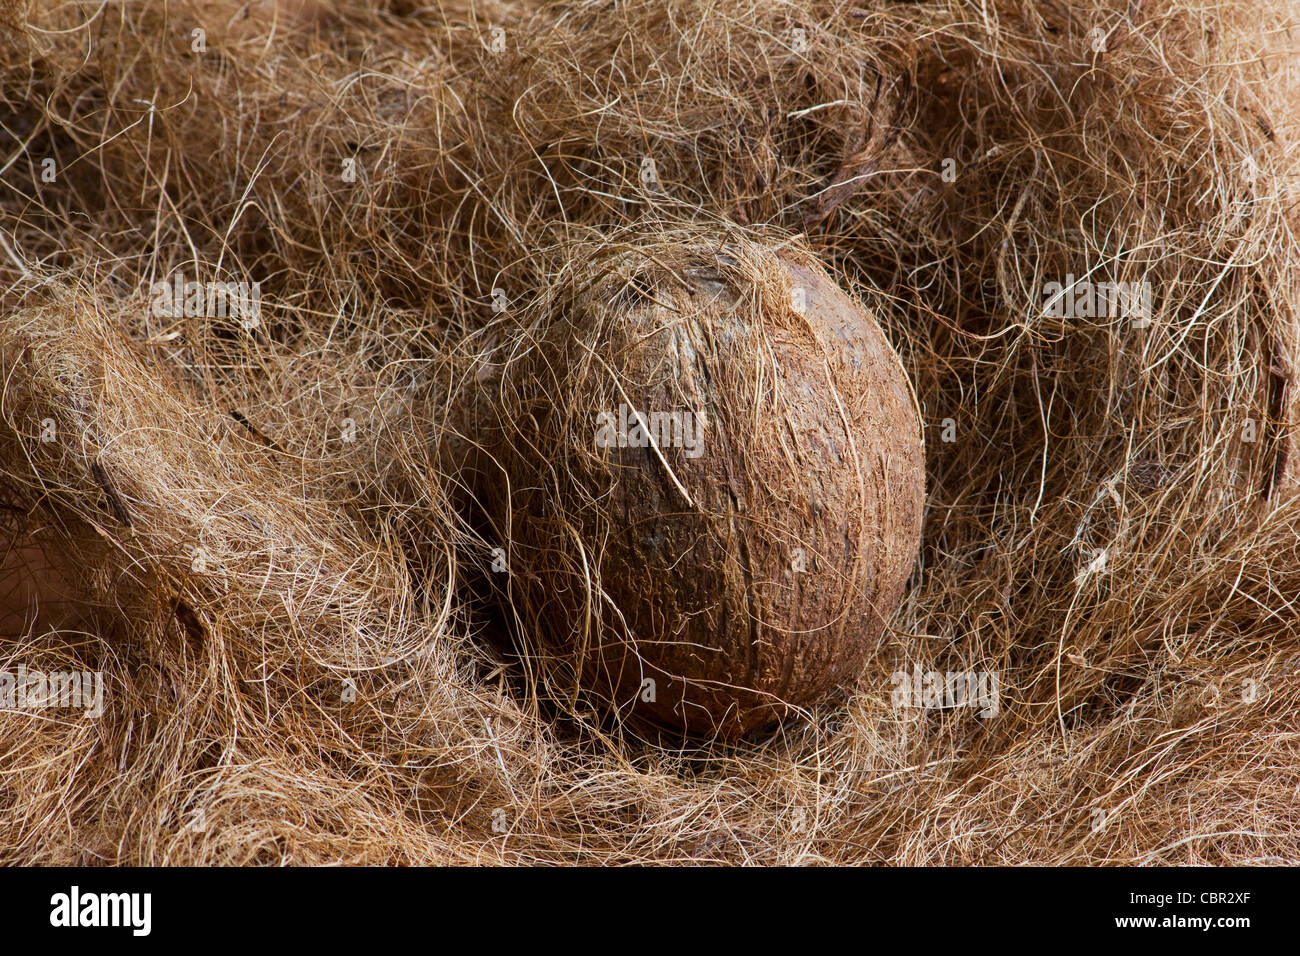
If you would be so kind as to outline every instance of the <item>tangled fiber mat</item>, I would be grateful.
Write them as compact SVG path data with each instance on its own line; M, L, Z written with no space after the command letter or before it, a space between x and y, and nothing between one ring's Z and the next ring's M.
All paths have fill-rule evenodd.
M25 864L618 863L1178 864L1300 862L1300 648L1295 423L1300 252L1294 231L1300 64L1290 2L996 0L437 2L410 0L8 0L0 5L0 667L102 672L104 712L0 708L0 861ZM851 688L763 734L734 741L661 738L609 720L555 685L529 648L530 611L492 583L490 535L472 504L480 405L513 410L501 383L515 354L546 321L547 292L593 264L670 242L767 244L814 257L878 316L914 385L925 429L927 490L920 558L884 641ZM996 673L997 709L897 706L895 673ZM1051 309L1043 288L1083 278L1149 286L1146 319ZM257 287L255 308L155 308L177 280Z

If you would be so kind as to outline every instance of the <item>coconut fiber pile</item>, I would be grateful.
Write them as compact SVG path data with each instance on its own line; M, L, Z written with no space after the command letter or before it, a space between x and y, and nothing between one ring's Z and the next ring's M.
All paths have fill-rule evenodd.
M2 0L0 31L0 861L19 864L624 863L1300 863L1300 502L1296 202L1300 43L1286 1L1093 0L428 2L408 0ZM32 675L83 674L91 703Z

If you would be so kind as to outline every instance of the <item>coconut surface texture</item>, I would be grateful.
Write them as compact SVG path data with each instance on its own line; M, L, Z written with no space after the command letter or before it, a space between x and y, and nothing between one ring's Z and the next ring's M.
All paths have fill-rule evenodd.
M870 313L847 296L808 254L750 243L708 248L679 242L597 257L562 280L504 377L516 413L503 422L502 478L492 510L505 517L512 605L529 609L552 677L600 696L624 718L728 739L761 729L852 681L878 646L917 556L924 491L922 440L917 405L901 363Z

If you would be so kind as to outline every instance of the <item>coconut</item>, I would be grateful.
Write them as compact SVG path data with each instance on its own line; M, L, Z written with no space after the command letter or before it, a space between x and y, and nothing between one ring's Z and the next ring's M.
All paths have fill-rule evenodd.
M512 413L502 422L499 478L488 506L502 531L511 600L525 627L535 625L552 676L582 686L626 716L695 733L731 737L762 728L853 680L878 647L916 558L925 488L919 413L903 366L870 313L847 296L809 255L748 243L712 250L702 244L673 242L594 260L561 283L503 378Z
M16 528L0 523L0 639L15 639L31 633L38 633L79 624L82 610L71 564L64 556L45 546L41 540Z

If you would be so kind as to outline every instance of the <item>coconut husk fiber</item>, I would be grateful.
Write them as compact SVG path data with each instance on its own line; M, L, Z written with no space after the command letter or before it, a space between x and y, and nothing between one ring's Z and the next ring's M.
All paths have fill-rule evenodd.
M0 711L0 860L30 864L652 862L982 864L1280 863L1300 860L1294 796L1300 783L1300 638L1292 605L1300 583L1292 430L1296 405L1295 30L1289 3L812 2L711 4L296 2L226 0L37 4L0 3L0 512L3 516L3 665L103 671L103 715ZM526 602L512 604L484 571L494 541L471 484L491 450L473 426L499 399L550 292L586 263L648 253L667 242L759 244L811 258L878 318L913 386L924 429L926 493L919 558L879 644L846 688L754 737L663 739L610 719L553 686L535 652ZM155 315L150 289L178 273L192 280L261 283L261 318ZM997 673L998 710L895 707L891 674L918 671ZM1052 315L1041 290L1070 276L1151 285L1151 319Z

